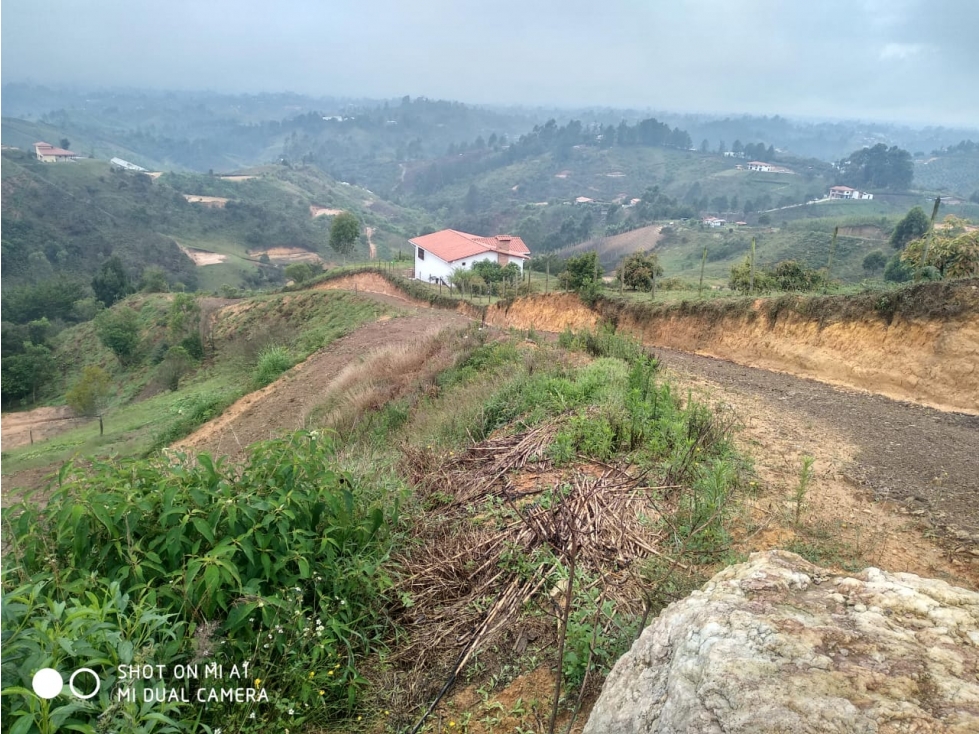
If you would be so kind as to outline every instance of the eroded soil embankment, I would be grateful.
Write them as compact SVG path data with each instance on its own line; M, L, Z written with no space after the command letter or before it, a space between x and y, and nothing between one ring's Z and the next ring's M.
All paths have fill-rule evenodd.
M677 315L648 322L625 318L618 327L640 337L643 342L726 359L745 365L780 371L866 390L900 400L907 400L943 409L979 413L979 321L975 316L950 320L905 320L898 317L890 324L871 315L864 319L823 324L797 313L780 314L773 323L754 310L740 317L725 317L713 323L703 318Z
M551 331L592 326L604 317L615 322L619 330L639 337L646 345L672 348L869 391L895 399L912 401L941 409L979 414L979 287L967 280L936 296L955 306L892 312L888 317L871 298L851 298L843 311L837 309L843 297L799 299L780 309L776 300L760 299L745 307L704 305L693 308L672 307L636 308L606 300L593 311L573 295L537 296L518 300L506 309L495 306L487 311L486 323L500 326Z
M568 329L592 328L603 319L613 321L621 331L635 335L645 344L711 356L769 370L781 371L943 409L979 414L979 280L928 284L901 291L866 295L760 299L753 302L732 300L650 305L601 300L593 310L572 293L536 295L485 308L485 323L495 326L558 332ZM397 287L378 274L364 273L321 284L315 287L353 289L404 299L423 308L430 305L405 296ZM469 318L482 319L484 310L461 303L457 309Z

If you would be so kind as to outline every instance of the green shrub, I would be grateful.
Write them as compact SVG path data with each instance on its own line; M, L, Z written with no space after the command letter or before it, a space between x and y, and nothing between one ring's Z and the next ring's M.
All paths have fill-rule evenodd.
M88 366L83 369L82 375L69 390L66 395L66 402L77 414L85 416L97 416L105 407L110 391L111 379L107 372L98 366Z
M58 661L77 655L98 671L147 652L169 665L192 657L200 644L211 641L210 659L228 666L251 660L250 676L260 679L274 705L251 709L260 717L249 726L247 707L206 707L204 723L257 732L270 725L323 726L352 710L365 679L356 671L359 658L378 645L387 627L383 597L391 583L383 568L390 548L390 530L398 519L398 499L358 483L336 467L334 445L328 438L313 432L253 445L244 468L235 470L206 456L99 462L84 470L65 467L47 505L22 504L4 512L14 570L4 580L20 598L34 592L39 601L32 605L4 599L3 715L54 717L22 690L39 660ZM76 629L48 631L43 620L84 599L83 605L103 605L108 593L138 599L142 613L116 616L126 636L116 638L104 615L83 615ZM193 720L202 710L181 705L175 730L198 731ZM105 706L67 713L93 725ZM11 659L7 650L8 630L25 634ZM65 646L104 635L104 647ZM166 635L150 623L166 619ZM139 623L150 626L136 636L132 631ZM17 627L7 625L13 614L20 615Z
M101 342L114 353L122 364L127 365L131 364L135 361L139 340L138 315L133 309L126 307L118 307L103 311L95 318L96 332Z
M291 356L286 348L272 345L266 348L260 354L253 378L256 386L261 387L270 384L294 364Z

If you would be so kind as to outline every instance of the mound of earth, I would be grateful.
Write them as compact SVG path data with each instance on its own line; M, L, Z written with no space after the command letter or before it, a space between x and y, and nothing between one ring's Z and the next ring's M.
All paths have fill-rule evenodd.
M749 562L725 568L699 591L665 609L611 672L583 733L724 732L728 734L918 732L979 732L979 593L908 574L888 574L872 567L851 576L835 576L790 552L770 551L751 555Z

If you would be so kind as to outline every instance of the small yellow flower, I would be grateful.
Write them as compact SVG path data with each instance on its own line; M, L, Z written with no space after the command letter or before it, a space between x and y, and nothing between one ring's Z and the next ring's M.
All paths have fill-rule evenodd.
M334 675L334 671L332 670L330 672L329 670L327 674L328 676L332 676Z
M311 679L315 677L315 673L314 671L310 671L309 674L309 678Z
M454 721L450 721L449 723L449 727L451 728L456 726L456 722Z
M254 681L254 685L257 689L261 684L263 679L257 678Z
M318 694L320 695L318 696L323 696L325 695L325 691L323 690L319 690Z

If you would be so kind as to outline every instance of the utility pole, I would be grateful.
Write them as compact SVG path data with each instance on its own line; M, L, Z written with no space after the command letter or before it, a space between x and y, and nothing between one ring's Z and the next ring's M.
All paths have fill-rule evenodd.
M751 243L750 273L749 280L749 294L753 293L755 265L755 258L756 240L753 236Z

